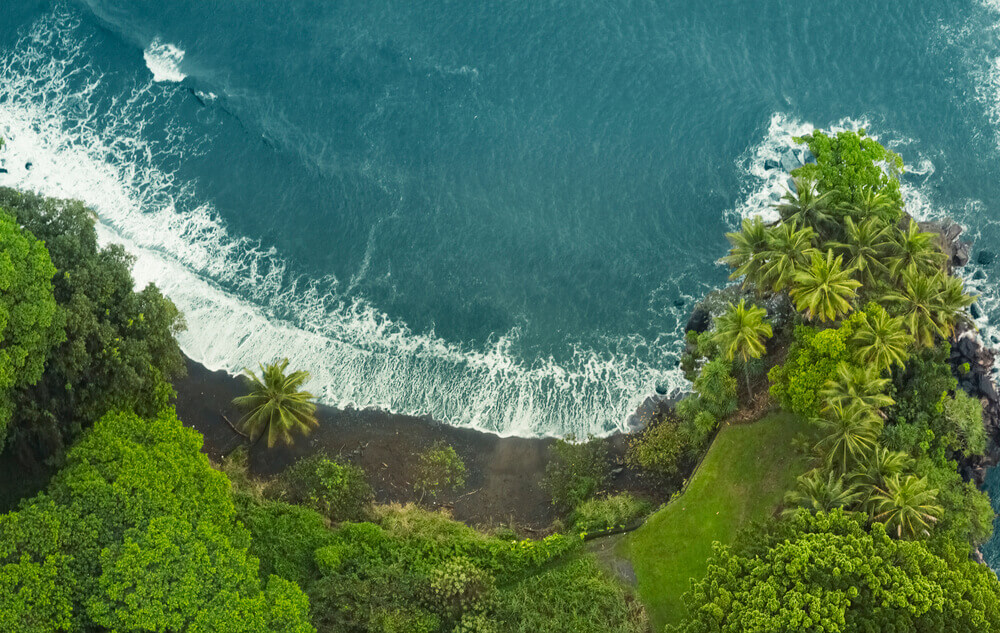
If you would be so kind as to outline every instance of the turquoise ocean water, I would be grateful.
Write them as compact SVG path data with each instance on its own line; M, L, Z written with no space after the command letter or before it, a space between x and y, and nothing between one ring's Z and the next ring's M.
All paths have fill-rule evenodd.
M911 213L921 218L950 215L965 225L978 250L1000 246L1000 4L956 0L801 2L791 0L452 2L362 0L210 3L193 0L81 0L73 3L24 0L0 5L0 134L6 139L0 183L84 199L99 212L102 240L123 242L138 256L137 278L158 283L188 316L183 350L210 367L232 371L283 355L315 375L310 388L329 404L380 407L504 434L611 433L655 386L681 386L677 365L684 321L695 299L725 282L727 272L714 262L727 250L723 234L747 215L766 210L784 182L764 164L781 157L797 135L815 128L865 128L906 158L905 193ZM986 316L979 323L987 339L1000 319L997 270L970 266ZM1000 544L988 553L1000 565Z

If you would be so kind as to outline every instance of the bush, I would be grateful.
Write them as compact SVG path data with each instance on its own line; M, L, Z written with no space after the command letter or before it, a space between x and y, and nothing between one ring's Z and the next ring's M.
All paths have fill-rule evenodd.
M334 461L324 454L318 453L299 460L282 474L282 481L287 499L292 502L304 505L313 509L334 521L364 521L370 517L371 504L374 498L373 491L365 479L364 470L351 464Z
M414 487L422 495L429 494L432 498L445 491L461 488L465 485L465 476L467 471L464 463L452 446L446 444L442 441L438 441L419 456L416 479Z
M981 402L961 390L957 390L952 398L947 398L944 402L943 417L947 427L947 432L953 436L953 448L962 452L967 455L981 455L985 453L986 447L986 434L982 419L983 409Z
M649 630L649 623L641 606L627 596L618 583L606 577L592 556L573 559L544 573L535 575L498 593L495 621L501 624L500 630L511 633L642 633Z
M828 381L835 377L840 362L851 362L847 342L853 334L855 319L851 316L840 327L820 330L807 326L795 327L794 340L784 364L772 368L768 375L771 382L770 392L785 409L807 418L819 417L822 406L820 392Z
M664 420L648 428L630 443L626 453L626 461L629 466L637 468L663 478L671 478L678 474L682 460L689 454L690 438L682 425L673 420Z
M581 503L594 495L605 483L608 472L606 443L602 440L591 437L587 442L575 443L572 436L566 439L559 439L550 447L550 456L542 486L550 493L553 505L567 511L574 509Z
M737 408L736 381L731 374L732 363L721 358L717 358L705 364L693 385L700 396L701 404L704 409L712 413L716 418L721 419L733 413Z
M602 498L589 500L581 504L574 513L572 519L572 525L574 530L579 533L595 533L626 526L636 521L649 513L652 505L643 500L637 499L627 492Z
M461 618L462 614L482 608L493 591L493 578L466 558L460 556L448 560L432 569L429 575L425 598L429 608L447 618L456 619Z

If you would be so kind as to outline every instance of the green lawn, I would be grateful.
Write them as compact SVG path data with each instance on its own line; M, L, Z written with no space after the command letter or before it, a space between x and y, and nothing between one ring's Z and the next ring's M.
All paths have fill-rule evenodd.
M769 516L805 467L804 461L792 447L792 439L807 428L797 417L778 412L750 425L727 426L720 430L704 461L692 480L686 492L650 518L645 525L620 544L619 553L632 561L638 581L638 593L648 609L656 631L662 631L664 625L677 623L683 616L681 596L690 586L689 579L703 577L714 541L730 543L739 529L745 522Z

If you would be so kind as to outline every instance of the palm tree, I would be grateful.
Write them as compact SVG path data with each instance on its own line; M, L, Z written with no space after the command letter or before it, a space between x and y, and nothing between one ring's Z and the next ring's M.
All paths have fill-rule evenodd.
M876 191L874 187L865 187L856 194L856 201L847 205L844 210L849 216L862 221L872 218L877 218L884 224L891 224L897 221L901 211L897 201L884 192Z
M919 534L929 535L931 525L936 522L943 512L943 508L936 504L938 489L929 489L927 479L909 475L905 477L895 475L886 481L885 486L877 489L870 501L873 511L872 519L885 524L890 533L894 531L898 538L913 537Z
M976 301L976 297L964 294L964 283L960 278L945 274L942 278L938 299L939 309L938 322L947 335L953 334L956 324L960 321L967 321L970 319L965 312L966 308Z
M946 337L947 329L941 325L945 315L940 299L942 276L938 274L930 276L909 269L902 277L902 291L886 293L882 301L900 304L902 321L918 346L931 347L934 343L935 336Z
M846 409L857 403L874 410L894 404L894 400L884 392L891 380L881 377L881 370L871 365L861 366L855 366L842 361L838 366L836 376L827 382L821 393L821 397L825 400L827 407L837 404Z
M823 233L825 229L835 224L835 218L831 215L829 203L830 193L818 194L815 181L806 177L793 177L794 192L788 189L780 202L776 207L783 222L794 222L806 227L811 227L818 233Z
M735 269L729 279L735 279L744 276L743 284L752 283L759 283L763 278L763 268L766 263L762 256L768 249L768 230L759 215L752 218L743 220L741 230L737 232L726 233L726 237L732 245L729 255L722 258L723 262Z
M750 389L748 363L751 358L760 358L766 350L765 341L773 335L772 326L765 320L766 310L757 306L746 306L745 299L741 298L738 305L730 304L728 310L716 320L715 341L727 360L732 361L738 356L742 361L748 394Z
M912 466L914 461L907 453L896 451L891 451L884 447L878 446L869 453L861 469L853 475L852 480L859 490L867 492L866 502L880 489L884 488L890 479L901 474Z
M895 240L891 245L891 255L889 259L889 266L893 277L900 277L906 272L920 272L931 274L942 269L946 256L935 243L936 234L928 232L920 232L918 224L911 219L906 230L898 232Z
M311 377L307 371L296 371L286 375L285 371L289 362L287 358L281 361L260 366L260 379L252 370L244 369L251 390L248 394L233 399L234 404L247 411L241 422L250 437L257 435L257 441L266 434L268 447L272 447L276 440L292 445L292 432L309 433L312 427L319 426L315 416L316 405L312 402L313 395L299 388Z
M839 315L848 313L852 308L851 304L861 283L850 278L850 271L842 270L842 260L840 256L834 257L832 251L827 251L825 258L814 252L811 255L811 262L808 268L796 272L793 278L795 284L789 294L795 301L797 310L806 312L808 318L823 321L834 321Z
M874 287L878 279L888 276L890 270L883 261L889 245L889 226L874 216L857 223L848 215L844 221L844 226L846 239L845 243L832 243L828 245L838 249L846 258L846 265L858 274L859 280L868 288Z
M908 350L913 341L912 337L905 331L902 317L891 317L884 308L876 304L869 304L863 321L858 327L853 337L857 352L857 358L863 363L868 364L881 371L895 364L903 367L908 355Z
M825 412L825 416L813 420L825 434L816 447L824 454L829 465L836 468L842 473L847 472L850 463L861 461L875 448L882 420L869 408L857 403L844 407L838 403L831 403Z
M811 254L816 252L812 245L815 234L812 228L806 227L798 230L795 220L781 223L769 229L767 238L768 246L767 251L760 256L766 262L763 267L763 281L770 284L775 292L779 291L790 284L796 271L808 262Z
M810 472L797 478L797 487L785 494L784 501L788 508L782 513L786 515L794 514L799 507L807 509L814 513L820 511L827 512L839 507L850 507L858 501L861 495L855 486L846 481L842 475L836 474L832 471L827 471L826 476L817 468Z

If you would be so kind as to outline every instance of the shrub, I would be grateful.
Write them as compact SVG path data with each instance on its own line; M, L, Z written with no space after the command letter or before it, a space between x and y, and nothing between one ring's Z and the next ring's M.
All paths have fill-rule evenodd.
M986 447L986 434L982 419L983 409L981 402L961 390L957 390L952 398L948 398L944 401L943 412L943 419L947 426L947 432L954 436L953 448L959 450L967 455L981 455L985 453Z
M637 499L628 492L586 501L577 508L572 517L572 526L575 531L581 533L594 533L626 526L648 514L651 509L651 504L643 500Z
M450 619L460 619L462 614L481 608L493 591L493 578L486 572L478 567L465 557L455 557L433 568L429 575L425 596L428 608Z
M717 358L705 364L694 384L695 389L701 397L701 403L704 409L709 411L717 418L721 419L733 413L737 409L736 381L731 374L732 363L721 358Z
M553 505L565 510L572 510L585 500L590 498L604 485L608 472L606 443L602 440L591 437L587 442L577 443L572 436L558 440L550 447L550 456L542 486L550 493Z
M460 488L465 485L466 466L453 447L439 440L419 456L416 479L414 487L422 495L429 494L432 498L445 491Z
M283 473L282 480L288 500L311 508L334 521L363 521L370 517L370 509L374 496L371 488L365 479L364 470L351 464L334 461L324 454L318 453L311 456L301 459Z
M771 382L770 392L784 408L807 418L818 417L822 406L820 392L828 381L835 377L839 362L851 362L847 342L852 335L855 321L853 317L847 319L840 327L820 330L807 326L795 327L794 340L784 364L772 368L768 375Z
M643 633L649 629L649 624L642 607L628 597L618 583L606 577L592 556L573 559L499 592L493 620L502 624L502 631L513 633Z
M680 463L690 450L690 438L682 426L673 420L665 420L648 428L629 444L626 454L626 462L632 467L640 469L663 478L675 477L680 469Z

